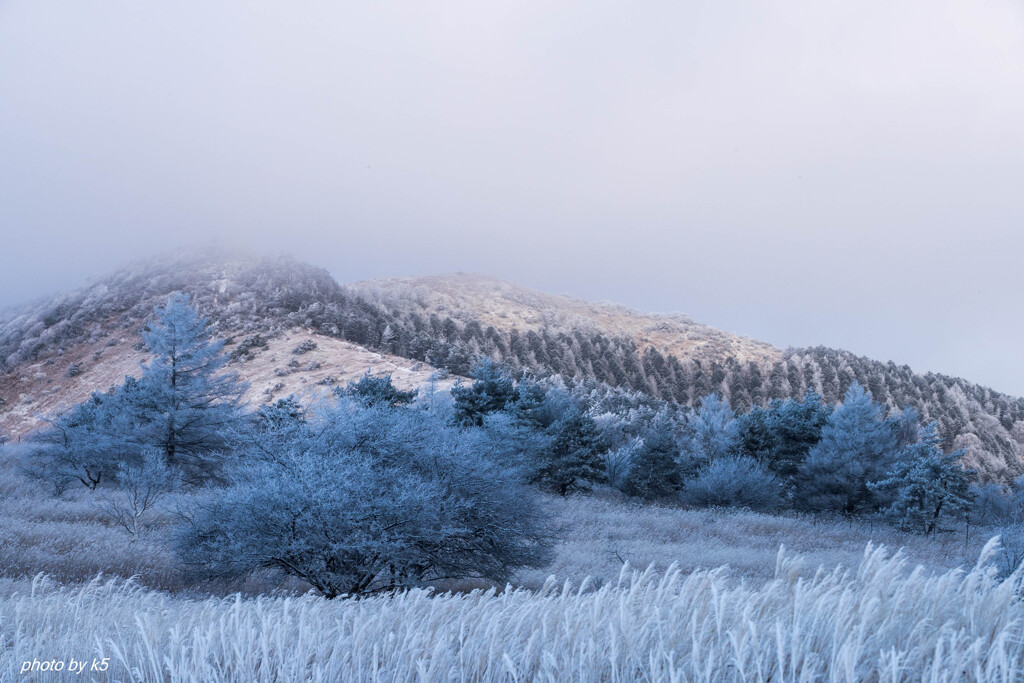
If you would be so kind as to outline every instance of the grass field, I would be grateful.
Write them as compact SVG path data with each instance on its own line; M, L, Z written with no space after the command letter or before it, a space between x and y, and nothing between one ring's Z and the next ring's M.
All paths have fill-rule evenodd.
M54 500L40 484L21 478L9 461L0 468L0 680L226 681L583 681L1024 680L1024 609L1021 571L1009 573L1019 556L1021 529L964 529L930 538L904 534L883 525L826 518L630 505L611 495L544 499L562 538L552 566L524 574L510 588L469 582L358 600L323 600L300 585L258 576L239 586L188 585L166 542L176 500L151 516L144 532L132 537L106 520L84 488ZM1004 533L1007 549L985 542L996 532ZM71 658L88 666L80 675L67 670ZM106 671L87 669L105 659ZM65 670L44 672L45 662Z

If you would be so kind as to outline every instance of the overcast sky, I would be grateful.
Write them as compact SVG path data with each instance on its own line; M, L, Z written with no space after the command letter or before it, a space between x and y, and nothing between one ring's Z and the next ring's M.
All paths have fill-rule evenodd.
M128 260L179 245L236 242L267 253L283 250L327 268L340 280L464 270L490 273L537 289L619 302L650 311L683 311L697 320L784 346L826 345L959 376L1024 396L1024 2L1020 0L760 0L407 2L0 0L0 306L77 286Z

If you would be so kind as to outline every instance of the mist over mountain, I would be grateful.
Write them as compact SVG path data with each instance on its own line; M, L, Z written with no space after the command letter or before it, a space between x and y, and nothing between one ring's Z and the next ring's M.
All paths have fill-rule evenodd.
M839 401L851 383L859 382L892 411L915 407L926 421L936 420L947 448L966 448L964 462L988 479L1019 475L1024 461L1024 401L959 378L927 373L825 347L784 349L712 328L680 315L666 316L641 313L614 304L592 303L530 290L484 275L456 274L339 284L325 269L286 257L263 258L249 253L180 251L136 263L75 291L9 311L0 322L0 430L20 436L40 424L39 418L76 403L96 389L115 385L147 358L137 334L155 306L174 291L187 292L221 338L227 339L233 369L251 384L246 399L255 404L296 392L314 395L366 372L394 374L396 386L451 385L450 376L465 376L484 355L519 373L562 376L569 383L603 383L691 407L712 391L728 399L737 411L814 390L830 402Z

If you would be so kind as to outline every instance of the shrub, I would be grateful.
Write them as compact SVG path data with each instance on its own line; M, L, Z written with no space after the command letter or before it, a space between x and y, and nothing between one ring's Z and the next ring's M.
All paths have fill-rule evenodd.
M317 343L309 339L308 338L292 349L291 353L297 355L302 355L308 353L317 349L318 347Z
M984 525L993 525L1006 523L1012 520L1015 510L1015 501L1012 492L1008 492L1002 485L995 483L970 485L970 493L973 501L970 511L969 519L972 523Z
M973 501L970 518L972 522L985 525L1017 525L1024 524L1024 475L1016 480L1012 486L1006 487L993 483L972 485L970 490Z
M120 466L137 462L141 454L140 446L130 437L139 430L137 422L132 413L130 397L135 394L136 383L132 380L121 387L105 393L94 392L88 399L61 415L47 420L48 426L28 437L22 457L23 471L30 476L49 482L57 495L62 494L72 482L79 481L91 491L112 478Z
M417 390L401 391L393 386L391 373L375 377L368 371L356 382L349 382L345 390L335 389L336 394L349 396L365 406L370 407L381 405L391 407L408 404L416 398Z
M778 480L756 460L746 457L724 457L715 461L701 470L696 478L687 482L679 497L685 505L698 506L726 506L745 507L757 510L764 510L776 507L779 503L781 492L781 486Z
M530 492L513 473L493 462L477 441L422 410L381 407L366 409L347 401L307 422L263 420L240 445L241 465L233 474L234 484L216 499L197 508L190 523L178 534L178 548L184 561L205 577L240 577L265 567L302 579L328 597L421 586L440 579L479 578L505 583L520 566L542 566L549 559L549 541Z

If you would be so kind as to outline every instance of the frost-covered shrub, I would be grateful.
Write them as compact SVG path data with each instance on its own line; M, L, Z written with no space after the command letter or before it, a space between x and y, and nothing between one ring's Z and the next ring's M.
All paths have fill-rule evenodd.
M970 492L973 499L969 517L970 523L985 525L1003 524L1011 520L1014 515L1016 504L1014 493L998 483L989 483L985 484L975 484L970 487Z
M258 333L244 338L230 354L229 359L235 361L242 359L247 360L252 358L254 349L264 349L268 347L268 342L266 338Z
M532 492L520 482L521 476L495 462L476 430L467 434L423 410L380 406L368 409L346 401L311 419L262 420L238 439L239 465L231 474L234 484L215 499L198 507L177 540L183 560L203 576L232 578L266 567L304 580L328 597L420 586L439 579L480 578L505 583L520 566L541 566L549 559L548 536L535 507Z
M301 355L308 353L317 349L318 347L317 343L310 339L306 339L298 345L292 349L292 354Z
M1007 487L993 483L972 486L973 501L970 520L976 523L994 525L1024 525L1024 476L1017 479L1011 486Z
M603 456L604 466L606 477L609 484L617 489L621 489L630 470L630 465L634 456L643 445L643 440L635 437L632 441L618 448L607 451Z
M390 373L378 376L373 375L368 371L357 381L350 381L343 391L339 388L335 390L336 395L350 397L365 407L384 406L398 406L407 404L413 401L417 394L417 390L407 391L400 391L393 385Z
M745 507L756 510L764 510L776 507L779 503L782 488L778 480L756 460L746 457L724 457L715 461L701 470L696 478L686 482L680 496L681 503L692 506L728 506Z
M131 408L137 395L137 383L132 381L106 393L95 392L88 399L61 415L48 419L48 426L27 438L20 453L22 470L26 475L51 483L55 495L60 495L75 481L92 490L112 479L120 466L137 463L141 452L140 445L132 437L138 430L138 423Z

